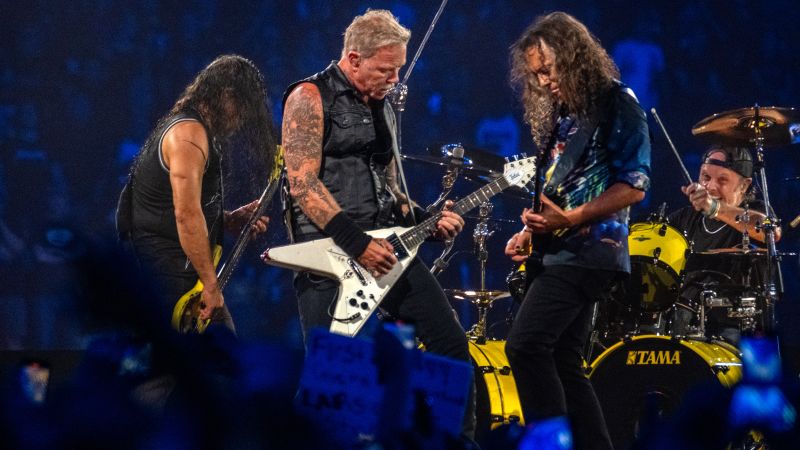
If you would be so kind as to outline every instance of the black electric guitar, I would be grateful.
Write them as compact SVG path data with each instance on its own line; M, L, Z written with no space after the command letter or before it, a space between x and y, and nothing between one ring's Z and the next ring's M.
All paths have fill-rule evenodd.
M528 255L526 261L520 264L511 271L506 279L510 294L518 303L522 302L528 289L533 281L543 270L543 259L552 239L552 234L533 234L531 238L531 244L525 251ZM534 181L534 190L531 210L536 213L540 213L543 208L541 197L544 185L542 170L546 170L549 149L539 150L536 165L537 171Z

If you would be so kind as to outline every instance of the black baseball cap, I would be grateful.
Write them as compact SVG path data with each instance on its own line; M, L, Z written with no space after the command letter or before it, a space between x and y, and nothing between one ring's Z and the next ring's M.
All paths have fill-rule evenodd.
M753 160L750 152L746 147L723 146L712 146L703 154L702 163L714 165L730 169L746 178L752 177L753 169ZM725 156L725 160L709 157L715 153L723 153Z

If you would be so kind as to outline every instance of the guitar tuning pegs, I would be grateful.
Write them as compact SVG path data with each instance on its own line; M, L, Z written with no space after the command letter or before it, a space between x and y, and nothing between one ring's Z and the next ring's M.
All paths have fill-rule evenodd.
M513 155L514 162L515 161L519 160L518 159L518 155Z
M504 157L504 158L507 163L510 162L509 157Z
M526 152L522 152L521 154L522 158L527 158L528 156Z

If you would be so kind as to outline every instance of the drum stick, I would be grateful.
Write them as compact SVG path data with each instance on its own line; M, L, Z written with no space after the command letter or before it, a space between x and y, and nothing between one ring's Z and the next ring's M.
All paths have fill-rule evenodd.
M670 138L665 127L664 126L657 113L655 108L651 108L651 113L664 134L669 145L676 157L682 170L687 185L692 183L692 179L681 158L681 157Z

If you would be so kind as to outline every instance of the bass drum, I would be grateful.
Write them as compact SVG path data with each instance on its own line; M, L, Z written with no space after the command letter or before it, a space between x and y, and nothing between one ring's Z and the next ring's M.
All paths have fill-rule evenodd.
M475 370L476 398L476 415L477 419L476 434L476 440L480 441L489 431L504 424L513 423L524 424L521 406L518 395L515 382L505 352L505 341L497 340L489 340L484 343L469 341L469 350Z
M659 413L668 414L676 410L687 391L699 384L712 382L719 383L726 387L732 387L741 377L741 365L737 348L723 342L677 339L672 337L652 335L641 335L619 342L605 351L591 364L589 376L602 408L611 438L615 448L628 448L638 436L639 422L645 411L645 402L658 408Z
M648 312L667 310L676 301L688 254L690 253L690 245L683 233L664 222L644 222L631 225L628 241L631 260L631 271L630 282L626 284L623 302L628 303L633 308Z

